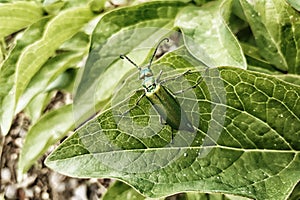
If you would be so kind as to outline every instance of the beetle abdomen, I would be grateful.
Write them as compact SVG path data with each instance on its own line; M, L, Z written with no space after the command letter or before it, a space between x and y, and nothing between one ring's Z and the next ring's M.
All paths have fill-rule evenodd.
M156 88L155 87L155 91L146 93L146 96L148 100L149 100L163 120L174 129L177 130L185 130L190 132L194 132L194 129L192 124L188 118L185 111L182 109L177 99L168 89L163 86L158 84Z

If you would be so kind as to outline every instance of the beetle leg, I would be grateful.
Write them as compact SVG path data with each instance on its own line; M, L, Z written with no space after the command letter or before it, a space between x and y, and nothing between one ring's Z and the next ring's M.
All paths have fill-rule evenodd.
M197 80L197 83L190 87L186 88L182 90L176 91L178 92L173 92L174 95L180 94L185 92L191 89L194 89L195 88L202 82L203 78L202 76L198 82Z
M172 131L171 138L171 144L174 144L174 137L173 128L171 128L171 133Z
M168 123L164 120L163 119L161 115L159 118L160 122L162 125L166 125Z
M174 142L174 136L173 129L171 126L171 134L172 132L171 137L171 144L175 143ZM167 122L164 120L163 119L160 115L160 119L159 117L160 121L160 123L163 125L167 125Z
M158 83L160 78L163 71L161 69L159 73L159 74L156 79L155 82Z
M183 73L174 77L168 78L169 79L165 79L161 81L160 80L160 84L164 84L166 82L175 80L189 73L190 73L191 70L188 70Z
M145 93L143 93L138 99L134 106L130 108L122 114L122 116L126 115L128 113L138 105L141 100L145 95Z
M190 87L186 88L182 90L176 91L178 92L173 92L174 95L183 93L188 90L196 88L203 80L204 78L204 76L201 76L201 77L195 84ZM207 67L204 73L205 75L208 69Z

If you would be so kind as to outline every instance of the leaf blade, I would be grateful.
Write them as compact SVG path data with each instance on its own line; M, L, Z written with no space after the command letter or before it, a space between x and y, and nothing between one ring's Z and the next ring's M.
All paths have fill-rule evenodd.
M25 50L26 46L32 43L40 38L44 29L45 24L48 22L49 18L45 17L32 25L24 32L23 37L19 40L7 59L2 63L0 77L0 82L1 90L0 97L1 101L0 112L0 125L2 134L6 135L8 132L13 118L14 108L16 102L15 97L15 79L16 69L15 64L18 60L21 53Z
M30 38L30 31L28 31L28 38L25 38L26 41L26 45L22 44L16 49L16 53L11 55L4 63L1 69L2 73L1 82L4 85L2 93L3 99L0 114L0 123L2 134L7 134L9 130L17 102L27 86L31 79L45 62L54 54L56 49L65 41L71 37L79 31L94 15L88 8L82 7L83 8L78 8L67 10L63 12L46 23L45 21L39 22L33 26L43 32L36 33L35 30L31 30L34 34L34 39L27 40ZM44 23L44 26L36 27L42 23ZM37 51L41 55L36 56ZM7 81L11 84L6 85ZM32 43L27 43L29 40Z
M2 38L11 34L21 29L26 27L31 24L42 18L43 14L43 11L41 6L36 3L30 2L15 2L13 3L4 3L0 4L0 38Z
M126 54L139 47L146 48L140 44L145 44L150 47L145 51L149 52L153 46L153 40L157 40L162 35L168 34L173 27L173 23L175 15L187 4L176 2L150 2L130 7L118 9L107 14L102 17L94 30L92 39L91 50L80 80L78 80L78 88L74 99L76 120L79 124L91 115L95 114L95 109L99 103L106 100L111 97L114 88L118 82L132 66L121 64L120 54ZM134 52L135 57L139 58L139 54ZM109 78L112 76L116 78L113 79Z
M74 119L72 113L72 105L66 105L62 107L48 113L41 117L30 129L26 136L25 141L20 157L18 164L18 175L19 179L25 171L26 172L40 157L42 155L47 151L50 146L54 144L66 134L70 130L74 129Z
M240 0L240 3L244 11L248 23L249 23L262 57L275 66L276 66L279 71L299 74L299 61L300 51L298 50L299 44L299 31L293 31L298 29L299 25L297 22L300 17L298 13L294 10L284 1L275 1L269 0L262 2L258 2L252 3L247 0Z
M163 134L170 135L167 128L149 138L139 138L137 129L126 133L115 118L115 108L107 110L81 128L52 154L47 159L46 164L58 171L72 176L87 177L107 177L118 178L132 185L146 196L159 197L178 192L189 191L211 192L216 191L245 196L257 199L284 199L286 194L291 191L300 178L298 167L300 163L299 150L299 139L300 128L299 124L300 88L279 80L274 77L230 67L222 67L218 69L211 69L209 78L198 88L196 93L201 103L199 129L194 141L190 146L182 145L173 147L160 143L167 138ZM226 91L227 104L218 103L213 97L218 91L211 91L204 96L199 94L208 92L204 84L218 84L214 80L218 77L223 80ZM223 111L217 106L226 107L226 115L223 128L220 133L214 132L209 133L209 125L214 129L220 125L208 122L215 119L218 114L208 113L214 110ZM283 97L290 92L298 94L296 99L289 100ZM268 100L264 97L277 99L283 102L278 104ZM189 135L179 133L181 140L188 140ZM290 131L282 128L285 123L292 124ZM207 141L204 133L209 134L211 140ZM195 74L192 73L187 79L191 81ZM273 83L274 87L270 91L269 82ZM263 109L259 104L265 104L267 109ZM283 116L277 115L280 110ZM72 169L64 167L72 165ZM216 138L213 134L220 134ZM158 117L155 123L159 124ZM125 124L130 127L130 122ZM152 129L157 125L152 124ZM270 191L265 193L260 191ZM75 150L80 153L76 154ZM213 139L216 143L212 143Z
M190 52L197 58L208 66L214 67L219 66L233 66L245 69L247 68L246 61L242 52L242 50L237 40L225 22L226 17L224 13L226 9L230 9L230 3L224 4L220 2L211 2L199 8L195 7L188 7L180 13L176 20L176 25L183 31L186 45Z

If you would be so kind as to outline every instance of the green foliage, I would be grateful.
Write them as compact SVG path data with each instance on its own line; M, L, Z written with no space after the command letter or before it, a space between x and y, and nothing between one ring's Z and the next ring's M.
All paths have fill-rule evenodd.
M128 200L152 200L149 198L147 198L143 196L136 191L131 187L119 181L116 181L108 190L105 194L103 198L103 200L113 200L117 199ZM175 199L180 200L247 200L247 198L230 195L225 194L221 194L215 193L216 194L201 193L193 192L189 192L187 193L182 193ZM156 200L169 200L170 198L166 197L168 198L160 198Z
M289 199L298 199L299 187L295 187L300 178L299 140L300 128L300 76L300 18L298 1L271 0L257 1L244 0L194 1L154 1L113 9L102 0L78 1L44 0L46 1L8 1L0 3L0 63L0 130L3 135L7 135L15 114L23 110L33 121L26 138L19 162L19 177L31 167L50 146L58 142L66 133L87 120L100 110L99 114L79 128L47 158L46 164L57 172L77 177L95 177L116 178L129 184L117 182L107 192L104 199L145 199L149 197L163 198L176 193L190 191L181 195L180 199L233 199L242 197L226 196L230 194L257 199ZM167 44L172 51L167 53L152 66L156 77L162 69L161 80L168 80L162 84L174 93L192 86L203 76L203 81L195 87L175 95L196 129L195 133L172 130L168 124L161 124L159 116L146 98L142 98L136 107L136 102L143 93L141 82L137 81L138 73L129 63L119 58L119 54L126 54L138 64L147 64L158 41L166 36L174 40ZM74 102L47 113L43 112L56 90L74 91ZM175 137L171 143L172 132Z
M103 198L103 200L113 200L117 199L130 200L143 200L146 198L140 194L131 187L130 186L119 181L116 181L109 189L108 191Z
M150 119L144 117L154 112L146 101L141 102L140 107L131 111L141 118L138 122L131 115L120 117L128 108L128 102L125 98L139 98L136 94L128 95L128 86L134 86L136 74L128 79L117 93L119 99L125 100L90 121L67 140L48 158L47 165L62 173L72 176L83 177L89 176L96 177L112 177L120 179L132 185L145 195L153 197L158 197L182 191L217 191L250 197L258 199L284 199L286 191L290 191L300 178L298 149L299 145L299 121L298 117L300 88L266 75L229 67L224 67L210 70L204 83L195 88L198 101L188 103L193 107L199 103L199 110L192 110L187 114L193 117L192 113L196 113L196 117L200 116L197 135L184 131L177 132L173 144L171 142L171 131L169 127L161 125L157 116L150 115ZM199 72L192 72L184 78L190 82L196 82ZM226 102L219 96L223 89L217 89L220 83L224 84L223 88L226 95ZM160 65L165 66L173 60L180 59L172 57L165 62L161 61ZM183 105L187 105L188 97L182 96L181 100ZM180 80L173 83L177 86L184 83ZM258 191L273 191L263 193ZM171 82L167 87L172 88ZM216 91L209 90L210 87Z
M1 4L0 7L0 38L2 38L22 29L25 28L31 24L42 18L43 11L41 6L37 3L31 2L24 2L20 1L12 4Z

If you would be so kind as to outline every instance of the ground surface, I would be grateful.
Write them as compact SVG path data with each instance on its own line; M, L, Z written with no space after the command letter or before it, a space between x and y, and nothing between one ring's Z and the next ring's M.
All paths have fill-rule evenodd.
M44 160L47 155L45 155L41 158L38 161L24 176L23 181L17 183L17 170L18 160L24 140L26 134L30 125L30 119L23 113L19 113L16 117L9 133L5 138L1 137L0 140L1 144L0 148L1 158L0 167L1 171L0 176L0 200L4 198L8 200L10 199L27 200L31 199L38 200L43 199L64 200L68 199L73 200L94 200L99 199L106 190L111 181L110 179L79 179L67 177L59 174L47 168L44 164ZM45 110L45 112L52 109L60 104L64 104L65 96L61 93L57 93L50 104ZM47 153L49 154L51 150Z

